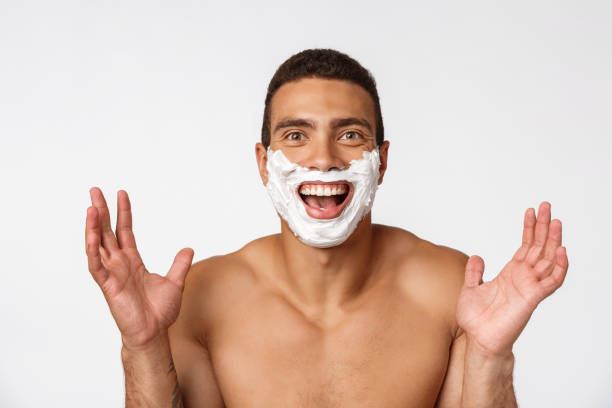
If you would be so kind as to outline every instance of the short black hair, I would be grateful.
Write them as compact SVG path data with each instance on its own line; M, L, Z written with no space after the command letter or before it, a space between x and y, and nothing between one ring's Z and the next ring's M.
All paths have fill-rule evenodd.
M279 66L268 86L265 102L261 138L262 144L267 148L270 143L271 134L270 123L270 103L277 90L285 83L305 78L320 78L346 80L354 83L365 89L373 99L376 121L376 143L378 147L384 142L384 129L378 93L375 80L371 73L357 61L346 54L332 49L308 49L293 55Z

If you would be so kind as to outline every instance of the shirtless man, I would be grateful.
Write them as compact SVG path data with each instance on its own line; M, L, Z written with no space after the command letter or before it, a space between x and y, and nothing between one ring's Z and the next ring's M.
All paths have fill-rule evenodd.
M511 348L538 304L562 285L568 266L566 251L561 244L562 222L551 220L550 203L540 203L537 216L531 207L525 213L521 247L493 281L483 282L484 260L423 240L408 230L371 224L369 205L386 171L389 142L384 140L380 107L374 81L366 70L350 57L332 50L308 50L291 57L277 71L268 89L262 139L254 148L260 174L281 217L281 233L260 238L227 255L214 257L192 264L194 250L182 248L165 278L147 271L139 255L132 230L130 203L126 191L118 191L116 229L113 233L106 202L99 188L90 189L92 206L87 209L86 242L89 270L103 293L121 333L127 407L365 407L382 408L419 407L516 407L512 378L514 358ZM309 182L301 182L287 198L281 194L294 174L301 174ZM336 174L354 176L356 181L345 179L319 187L323 178ZM294 167L284 172L282 165Z

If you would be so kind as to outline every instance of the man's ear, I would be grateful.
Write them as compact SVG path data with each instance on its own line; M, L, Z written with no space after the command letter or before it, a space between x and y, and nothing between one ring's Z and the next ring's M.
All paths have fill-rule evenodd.
M257 164L259 169L260 176L264 185L267 185L268 178L267 165L267 150L262 143L258 142L255 146L255 151Z
M379 148L379 155L381 164L380 165L379 169L380 177L379 175L378 186L382 183L384 175L386 171L387 167L388 155L388 151L390 143L389 141L384 141Z

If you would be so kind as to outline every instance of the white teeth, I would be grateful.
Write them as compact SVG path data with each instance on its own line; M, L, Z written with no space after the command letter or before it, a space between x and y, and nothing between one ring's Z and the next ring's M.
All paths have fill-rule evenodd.
M307 195L326 196L346 194L346 189L346 185L329 185L314 184L310 185L304 185L299 189L300 194Z

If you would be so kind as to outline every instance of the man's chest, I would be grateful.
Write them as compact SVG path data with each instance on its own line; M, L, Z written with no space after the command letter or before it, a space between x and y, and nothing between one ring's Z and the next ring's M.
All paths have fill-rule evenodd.
M426 310L421 310L417 307L388 299L349 314L337 327L323 330L306 322L296 311L278 302L247 304L235 310L209 334L208 346L218 385L228 407L290 406L295 407L380 407L433 406L446 371L450 339L447 325Z

